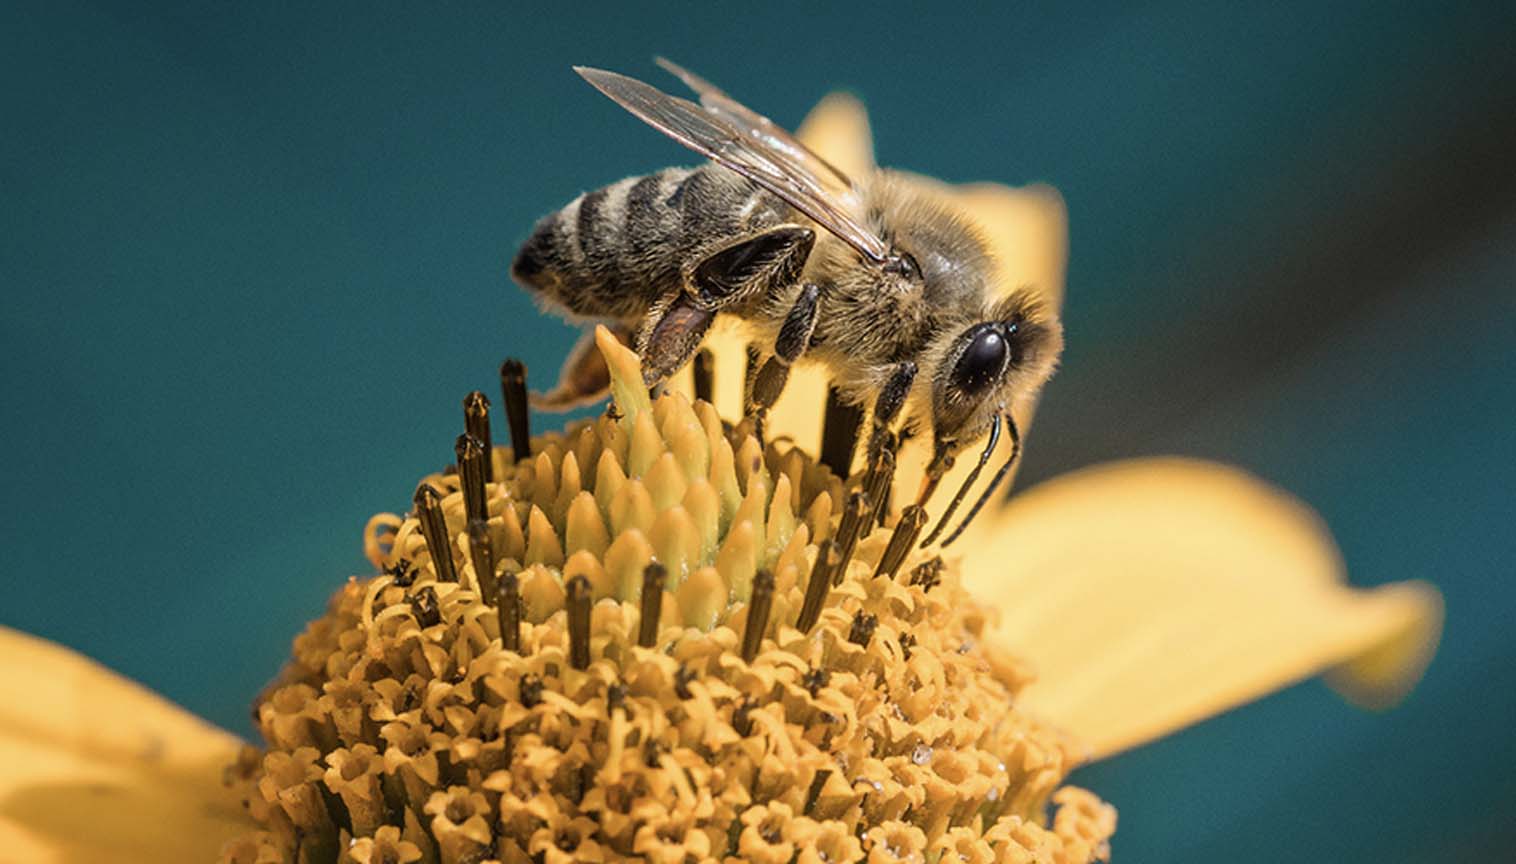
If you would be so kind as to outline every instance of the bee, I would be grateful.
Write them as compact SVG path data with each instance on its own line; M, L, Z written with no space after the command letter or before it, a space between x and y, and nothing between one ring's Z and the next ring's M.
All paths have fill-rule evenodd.
M698 94L699 105L618 73L577 66L574 71L636 117L709 160L696 168L668 168L586 193L539 221L513 261L512 276L546 305L573 321L609 323L640 354L647 385L654 388L689 362L718 315L736 319L767 355L751 382L747 408L759 421L782 393L791 365L802 360L823 365L840 400L860 411L873 402L872 467L900 440L889 428L902 415L901 435L931 434L934 454L915 505L922 508L959 452L986 436L989 443L926 542L939 534L993 453L1004 425L1016 447L951 539L957 536L990 496L1019 453L1019 437L1009 408L1019 399L1035 394L1050 376L1062 346L1061 324L1027 288L996 285L989 250L976 228L946 206L923 178L882 168L851 179L786 131L694 74L660 57L657 62ZM570 355L557 390L535 401L539 408L560 409L602 397L609 376L586 339Z

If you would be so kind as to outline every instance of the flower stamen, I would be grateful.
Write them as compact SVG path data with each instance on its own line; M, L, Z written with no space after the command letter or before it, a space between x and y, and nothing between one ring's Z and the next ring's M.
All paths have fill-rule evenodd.
M272 753L248 788L249 808L266 830L230 848L234 856L274 849L274 860L332 860L338 852L440 862L729 859L853 862L883 855L983 854L1019 828L1029 848L1059 850L1067 862L1085 862L1109 833L1100 813L1069 820L1069 840L1049 826L1048 801L1076 760L1075 751L1014 707L1024 677L980 637L991 614L968 597L942 559L912 559L925 511L907 506L888 537L867 535L884 513L895 434L883 429L876 459L850 485L782 437L761 446L744 425L728 426L706 404L667 392L650 401L631 353L612 337L601 341L622 410L534 440L520 460L483 449L477 422L457 443L458 471L422 479L411 516L392 519L392 538L373 547L380 576L350 582L297 644L296 656L259 709L259 726Z
M504 404L507 416L514 461L518 463L531 457L529 408L529 399L527 387L527 368L520 359L508 358L502 364L499 371Z

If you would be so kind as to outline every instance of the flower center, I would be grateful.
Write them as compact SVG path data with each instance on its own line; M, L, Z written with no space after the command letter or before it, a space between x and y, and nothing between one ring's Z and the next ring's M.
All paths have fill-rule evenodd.
M294 657L257 708L268 755L248 762L249 808L267 831L241 847L282 860L328 860L372 837L370 860L533 860L683 860L737 856L760 861L814 845L830 861L860 860L872 850L904 859L972 847L987 855L1052 846L1088 861L1114 827L1114 813L1098 802L1060 810L1060 822L1047 828L1047 803L1075 761L1068 744L1013 707L1026 670L983 644L989 614L962 591L951 562L902 545L885 497L869 498L866 475L845 480L781 439L760 444L745 425L725 425L708 403L669 393L651 401L614 360L616 411L511 448L491 447L482 396L465 401L467 438L455 447L456 466L422 480L411 514L371 519L364 542L379 574L349 582L295 644Z

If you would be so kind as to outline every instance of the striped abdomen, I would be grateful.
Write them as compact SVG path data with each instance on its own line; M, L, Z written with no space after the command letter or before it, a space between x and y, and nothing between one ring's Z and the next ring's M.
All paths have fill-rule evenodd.
M681 287L683 265L734 239L794 218L788 206L733 172L710 164L694 169L673 168L624 180L580 196L563 208L541 219L513 261L512 277L546 301L575 317L639 321L656 300Z

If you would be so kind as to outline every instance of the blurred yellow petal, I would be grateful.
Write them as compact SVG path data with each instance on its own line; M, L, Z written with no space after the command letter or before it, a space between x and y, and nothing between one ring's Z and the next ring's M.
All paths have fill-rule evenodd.
M256 826L244 814L238 796L221 784L222 769L233 762L242 742L77 653L40 639L0 626L0 860L23 862L129 862L212 861L225 841Z
M1329 669L1336 684L1359 702L1384 706L1401 696L1420 678L1435 649L1442 621L1441 596L1429 583L1411 582L1358 591L1342 584L1343 565L1330 537L1314 513L1297 501L1233 468L1181 459L1153 459L1103 465L1066 475L1021 494L999 511L983 515L963 541L965 579L971 591L1002 610L997 638L1034 665L1038 677L1022 701L1090 746L1097 758L1140 744Z
M872 134L866 108L855 96L841 92L834 92L826 96L811 110L795 133L798 139L853 180L864 178L875 166Z

